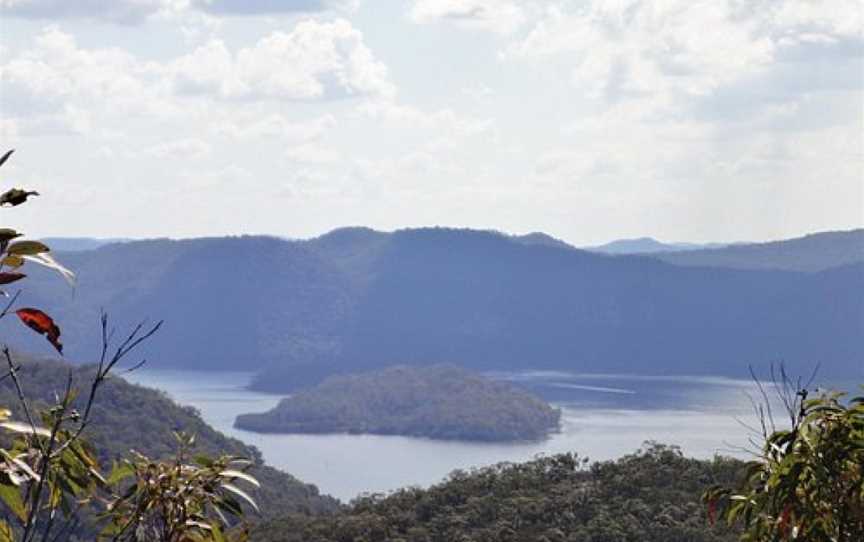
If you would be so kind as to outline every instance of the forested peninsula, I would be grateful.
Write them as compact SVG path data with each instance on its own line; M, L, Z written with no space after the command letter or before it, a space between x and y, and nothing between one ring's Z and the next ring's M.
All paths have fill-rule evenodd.
M301 391L284 399L268 413L238 415L235 427L252 431L274 433L362 433L424 437L439 439L483 441L513 441L542 439L559 427L560 412L539 399L508 384L491 380L457 367L445 365L425 367L395 366L371 373L331 376L314 388Z

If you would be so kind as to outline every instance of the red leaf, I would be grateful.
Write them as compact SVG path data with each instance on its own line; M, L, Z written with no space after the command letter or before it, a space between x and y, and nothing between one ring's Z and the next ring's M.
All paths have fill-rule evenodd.
M38 333L46 335L47 340L53 345L58 352L62 355L63 346L59 339L61 333L59 328L51 317L40 310L33 308L23 308L16 311L16 313L23 323Z
M26 275L22 273L12 272L0 272L0 284L6 284L11 283L26 277Z
M792 510L790 504L786 504L782 512L778 522L778 529L785 540L788 536L790 529L790 521Z

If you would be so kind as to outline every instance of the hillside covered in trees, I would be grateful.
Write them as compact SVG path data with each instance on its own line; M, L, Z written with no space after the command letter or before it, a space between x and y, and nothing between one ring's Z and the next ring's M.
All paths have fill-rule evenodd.
M205 423L194 409L177 405L162 392L131 384L119 377L111 377L101 389L98 400L93 407L92 424L84 434L98 452L98 459L103 466L110 466L113 461L128 456L131 449L155 458L167 458L177 452L177 442L172 433L181 432L196 435L196 453L217 454L229 454L246 457L256 463L253 473L262 484L256 495L264 517L273 517L289 513L309 514L332 513L340 506L335 499L320 494L315 486L303 483L292 476L264 464L257 449L238 440L224 436ZM61 362L33 358L15 354L15 362L21 365L18 374L23 388L37 410L51 404L56 393L62 393L70 372L75 385L83 385L92 377L92 368L88 366L76 367ZM13 409L13 418L24 419L10 378L0 379L0 405Z
M560 412L539 399L506 383L493 381L452 366L439 365L423 368L399 366L370 373L329 377L316 387L301 391L283 400L269 412L237 416L236 427L252 431L283 433L363 433L416 436L443 439L494 441L538 440L558 428Z
M716 247L694 250L656 253L652 255L661 260L678 265L743 269L788 270L807 272L821 271L830 268L860 263L864 258L864 229L857 230L816 233L792 239L760 243L738 243L723 247Z
M710 525L701 500L702 491L711 484L731 485L738 483L744 464L732 459L697 460L685 458L676 448L652 444L637 453L612 461L590 464L571 454L546 457L522 464L506 464L454 473L444 482L428 489L406 488L387 495L372 495L356 499L344 514L323 518L287 517L260 525L253 533L253 540L259 542L331 542L354 541L377 542L595 542L628 541L653 542L731 542L738 539L735 531L723 525Z
M494 232L444 229L404 230L390 233L356 228L339 230L306 242L263 237L139 241L109 245L93 250L61 254L62 261L79 273L80 281L75 293L33 268L27 303L51 302L55 318L64 323L69 359L85 361L98 345L93 330L101 307L111 307L113 317L121 324L149 315L167 320L158 342L147 346L152 363L163 367L266 371L263 381L277 382L285 389L316 382L328 374L369 370L399 363L418 364L451 363L477 370L557 369L580 372L746 376L748 365L783 359L792 372L805 373L818 361L825 377L859 376L864 358L864 299L858 287L864 279L864 263L856 259L836 268L828 250L807 252L823 271L752 270L674 265L646 256L611 256L586 252L547 242L529 242ZM11 343L31 352L43 346L23 330L10 330ZM858 233L818 236L813 242L827 245Z

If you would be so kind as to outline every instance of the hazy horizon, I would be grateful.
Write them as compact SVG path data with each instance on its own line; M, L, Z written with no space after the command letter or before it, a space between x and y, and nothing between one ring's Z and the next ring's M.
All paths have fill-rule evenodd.
M404 227L399 227L392 229L380 229L367 226L353 225L336 226L327 230L305 236L296 236L264 232L242 233L219 235L138 237L117 237L46 235L42 238L65 239L69 240L82 239L110 242L141 241L162 239L177 240L189 240L209 238L251 236L271 237L291 241L311 240L339 230L358 229L370 229L376 232L388 234L405 230L441 228L446 229L467 229L475 231L498 233L508 236L521 236L533 234L545 234L565 242L576 248L588 248L599 246L618 241L636 241L646 239L650 239L663 244L712 245L751 244L769 243L794 239L811 235L856 231L864 229L864 225L845 229L809 231L790 237L758 239L708 240L679 238L667 239L650 235L635 235L612 238L591 244L556 237L547 232L536 230L514 232L491 228L467 228L438 224Z

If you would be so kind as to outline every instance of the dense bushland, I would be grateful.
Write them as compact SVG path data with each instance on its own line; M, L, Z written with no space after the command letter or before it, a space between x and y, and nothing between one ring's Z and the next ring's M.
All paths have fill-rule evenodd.
M741 474L743 463L730 459L698 460L685 458L677 448L652 443L638 452L615 461L590 464L571 454L546 457L522 464L505 464L454 473L444 482L427 489L405 488L388 495L373 495L356 499L346 513L328 518L287 518L262 524L253 532L253 540L260 542L398 542L444 542L463 541L486 542L724 542L736 540L736 533L725 526L710 526L699 497L710 484L734 484Z
M535 440L543 438L558 428L560 413L540 399L506 383L493 381L455 366L438 365L422 368L399 366L375 372L331 377L312 389L304 390L284 399L268 413L238 415L236 427L259 432L308 433L331 433L340 432L407 435L443 439L491 441Z

